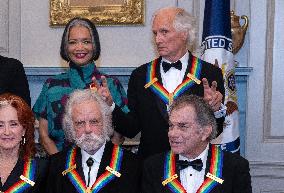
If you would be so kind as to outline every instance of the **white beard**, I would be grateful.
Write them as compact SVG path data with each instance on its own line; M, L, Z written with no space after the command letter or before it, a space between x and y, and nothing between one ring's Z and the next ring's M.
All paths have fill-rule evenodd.
M84 134L80 137L75 139L75 142L78 146L89 154L92 155L103 145L106 140L103 135L101 135L99 136L93 133L89 134Z

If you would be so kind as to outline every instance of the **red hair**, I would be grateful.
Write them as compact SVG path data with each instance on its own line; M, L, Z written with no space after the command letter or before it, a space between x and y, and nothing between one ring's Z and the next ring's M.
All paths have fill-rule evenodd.
M35 119L32 111L30 107L21 97L14 95L10 93L5 93L0 95L0 108L3 106L9 105L15 108L17 112L18 120L25 130L25 136L24 134L25 140L25 144L21 143L20 146L19 152L21 157L25 158L34 157L35 153L35 145L34 132L35 130L34 125Z

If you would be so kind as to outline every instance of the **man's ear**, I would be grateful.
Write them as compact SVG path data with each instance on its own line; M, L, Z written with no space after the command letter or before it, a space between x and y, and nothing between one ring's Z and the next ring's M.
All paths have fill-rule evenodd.
M206 126L202 128L204 129L203 130L202 141L206 141L209 137L211 134L213 129L212 126Z

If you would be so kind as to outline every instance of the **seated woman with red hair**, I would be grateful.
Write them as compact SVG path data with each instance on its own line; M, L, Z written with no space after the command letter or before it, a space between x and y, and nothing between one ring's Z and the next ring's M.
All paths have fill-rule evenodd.
M46 175L46 171L47 161L39 158L35 158L34 123L35 119L32 111L28 104L21 98L12 94L6 93L0 95L0 192L20 192L27 193L44 192L43 182Z

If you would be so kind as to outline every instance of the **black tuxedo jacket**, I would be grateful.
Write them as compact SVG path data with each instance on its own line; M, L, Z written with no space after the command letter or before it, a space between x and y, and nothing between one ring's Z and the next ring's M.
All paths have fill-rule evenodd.
M31 105L31 101L29 87L28 83L22 63L16 59L0 56L0 94L7 92L9 92L21 97L27 102L27 104Z
M127 137L132 138L138 134L141 130L141 135L139 149L138 153L143 159L154 154L163 152L170 149L168 138L168 116L166 104L154 93L152 92L150 88L145 89L144 86L146 82L147 64L144 64L133 71L130 78L128 86L128 106L130 111L127 115L121 111L119 107L115 107L113 114L113 120L116 131ZM210 85L214 79L217 83L217 90L222 93L223 97L225 94L224 85L222 73L220 68L216 67L211 64L204 62L202 66L201 75L200 79L207 78ZM184 94L193 94L204 97L202 82L200 85L196 84L189 88ZM222 133L224 118L217 119L218 129L218 134ZM189 57L188 66L184 78L184 80L191 67L191 63L194 56L189 53ZM160 65L157 64L156 76L161 84ZM160 64L161 58L160 56L158 63Z
M139 168L139 164L137 159L135 155L125 150L124 149L123 154L121 169L121 177L116 177L109 183L98 192L101 193L137 193L140 188L138 185L140 184L141 172ZM65 169L66 159L68 149L58 153L51 156L50 163L49 174L47 182L47 193L73 193L77 192L76 188L73 185L67 175L63 176L62 173ZM98 171L97 178L105 172L105 168L110 164L112 154L113 144L108 142L105 147L101 162ZM82 160L81 151L79 147L76 156L76 169L81 178L86 185L82 164Z
M45 190L45 183L47 176L48 162L47 160L35 158L36 163L35 174L35 181L34 179L35 185L33 186L29 186L28 188L23 191L23 193L43 193ZM20 158L19 158L15 166L4 184L1 183L0 186L0 192L4 192L8 190L11 187L19 181L21 181L20 177L23 173L24 167L24 160Z
M223 164L222 175L222 179L224 180L223 184L219 184L212 189L209 193L252 193L251 183L251 179L249 171L249 164L247 160L236 154L233 154L229 152L224 152ZM162 185L163 178L164 174L164 169L165 153L161 153L148 158L144 163L142 182L142 193L172 193L168 187ZM212 146L210 146L208 154L206 166L204 179L206 178L206 174L209 172L211 156L211 150L210 152ZM179 177L179 172L177 172L177 173ZM179 182L181 180L178 178Z

